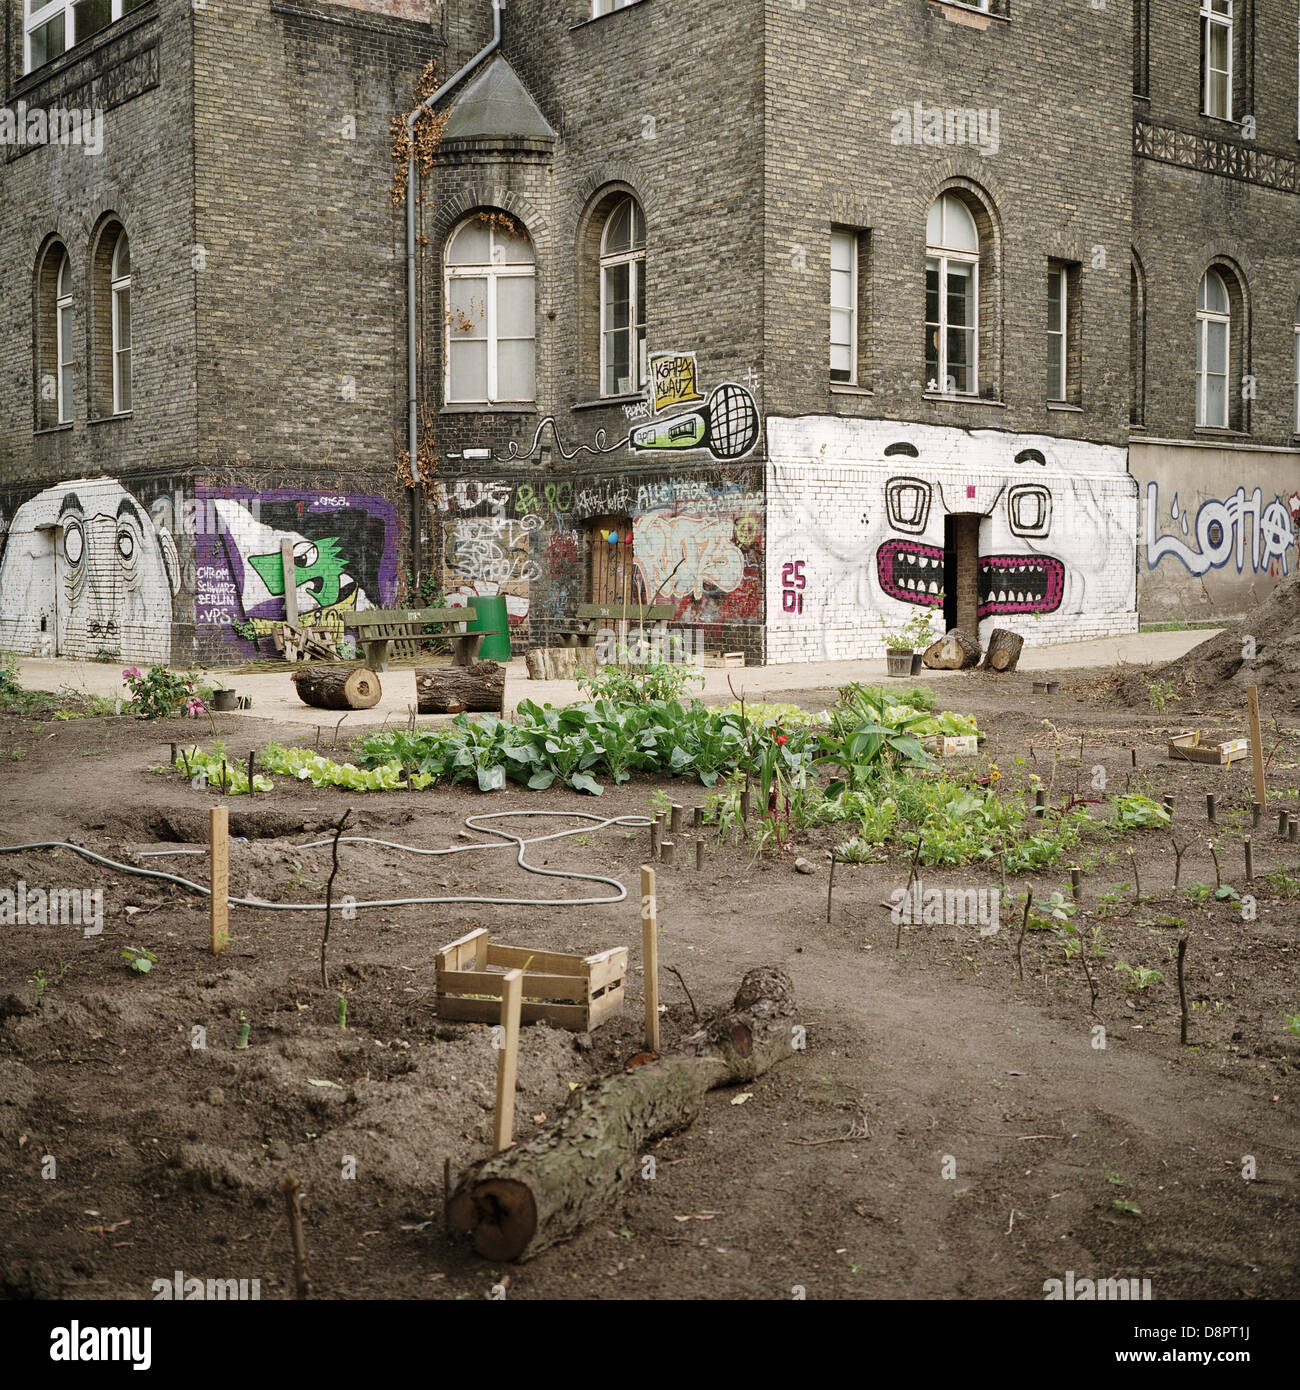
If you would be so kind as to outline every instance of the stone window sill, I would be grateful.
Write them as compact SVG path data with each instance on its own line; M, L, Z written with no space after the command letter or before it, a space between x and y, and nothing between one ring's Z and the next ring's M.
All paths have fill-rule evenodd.
M950 394L930 392L922 392L922 398L928 401L957 405L978 406L997 408L1007 408L1005 402L1001 400L972 395Z
M452 414L537 414L537 407L535 403L453 403L440 406L439 415Z
M1060 401L1048 401L1047 405L1048 411L1054 411L1083 413L1083 407L1072 403Z
M610 18L627 10L637 8L642 4L646 3L646 0L632 0L632 4L622 6L600 15L591 15L575 24L568 26L571 33Z
M619 407L629 404L646 404L646 397L644 392L639 392L599 398L575 403L571 406L571 410L578 411L615 407Z
M854 383L837 383L831 383L829 390L832 395L840 395L854 397L873 397L875 393L873 389Z
M993 21L1010 24L1009 16L996 14L985 8L972 4L960 3L960 0L929 0L943 12L948 21L983 30Z
M134 411L126 411L113 414L91 417L88 421L88 425L98 425L120 421L132 418Z
M1232 439L1246 439L1250 438L1249 432L1229 428L1200 426L1196 426L1192 428L1194 435L1205 437Z
M73 421L66 421L54 425L38 428L33 431L34 436L52 435L58 433L72 430L74 425Z

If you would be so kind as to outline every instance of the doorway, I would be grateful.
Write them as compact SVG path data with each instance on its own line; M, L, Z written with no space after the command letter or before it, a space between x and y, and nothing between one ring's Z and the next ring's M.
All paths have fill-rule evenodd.
M944 589L943 612L945 631L958 626L978 641L979 571L979 513L964 514L946 514L944 520Z

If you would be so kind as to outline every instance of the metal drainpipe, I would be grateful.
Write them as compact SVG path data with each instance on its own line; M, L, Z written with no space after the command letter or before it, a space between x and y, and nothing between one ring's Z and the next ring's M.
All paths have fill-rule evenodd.
M412 539L418 580L420 544L423 522L421 494L423 481L418 462L418 433L415 200L418 175L413 140L414 125L422 112L431 108L455 87L486 58L496 51L501 45L503 0L493 0L493 33L490 42L465 64L406 118L408 134L411 138L406 195L406 213L408 396L408 443L410 467L415 484L413 499Z

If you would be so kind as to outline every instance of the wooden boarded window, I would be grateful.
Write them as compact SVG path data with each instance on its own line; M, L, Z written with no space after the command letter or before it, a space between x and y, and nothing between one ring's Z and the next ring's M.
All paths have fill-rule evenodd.
M629 604L637 601L633 563L632 522L628 516L607 516L591 521L588 528L590 602L598 604Z

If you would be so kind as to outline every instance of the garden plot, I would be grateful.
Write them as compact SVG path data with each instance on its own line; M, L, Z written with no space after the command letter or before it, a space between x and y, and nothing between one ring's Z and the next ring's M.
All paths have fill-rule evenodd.
M127 867L153 866L203 883L204 856L143 857L142 850L203 849L209 807L231 807L231 890L272 903L321 902L331 871L330 830L351 807L336 890L357 900L458 899L333 915L328 991L318 979L322 913L232 907L230 949L213 959L203 896L59 850L0 855L0 885L85 886L102 893L104 928L14 923L0 987L0 1178L6 1198L0 1283L11 1294L151 1297L152 1281L173 1273L261 1279L262 1297L292 1296L293 1264L275 1185L290 1168L302 1177L311 1280L322 1297L481 1297L507 1272L444 1230L444 1159L453 1177L490 1150L496 1064L489 1026L438 1018L433 977L437 950L478 927L553 953L629 949L625 1007L586 1035L531 1024L521 1034L515 1137L521 1145L547 1130L577 1087L618 1069L644 1048L637 877L650 852L648 819L681 803L687 839L705 839L704 869L687 853L658 870L662 1050L669 1051L757 965L787 965L807 1044L752 1084L711 1093L693 1125L651 1147L653 1177L636 1176L585 1230L511 1271L510 1297L786 1297L797 1283L812 1297L1033 1297L1066 1273L1151 1277L1156 1297L1284 1296L1294 1285L1296 1098L1300 851L1277 834L1278 810L1297 810L1294 721L1270 734L1268 815L1253 829L1249 763L1222 768L1168 763L1167 736L1184 714L1099 702L1096 685L1033 698L1028 678L971 675L936 683L936 692L986 737L978 756L957 763L925 757L931 692L792 692L786 708L702 708L670 689L576 711L528 711L512 726L481 718L301 750L295 730L240 716L146 721L64 705L0 709L5 798L0 843L75 842ZM626 899L574 879L540 880L511 849L412 855L490 841L466 817L541 810L528 834L572 832L528 849L534 867L615 879ZM924 919L927 892L998 894L999 923ZM921 885L921 921L896 921L896 893ZM1229 705L1197 722L1224 739L1241 731ZM253 796L219 774L257 759ZM154 957L142 974L122 954L133 947ZM1245 879L1244 835L1252 834L1254 880ZM1187 1045L1176 957L1182 939ZM500 905L490 899L544 898L549 906Z

